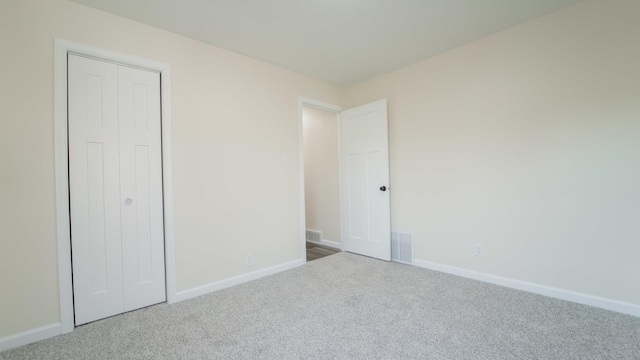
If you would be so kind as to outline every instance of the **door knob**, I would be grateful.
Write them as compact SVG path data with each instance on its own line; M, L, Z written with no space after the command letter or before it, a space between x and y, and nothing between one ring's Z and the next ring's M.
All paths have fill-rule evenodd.
M383 192L387 190L386 186L381 186L380 189L380 191L384 191Z
M127 198L125 201L126 206L127 205L131 205L133 201L131 198Z

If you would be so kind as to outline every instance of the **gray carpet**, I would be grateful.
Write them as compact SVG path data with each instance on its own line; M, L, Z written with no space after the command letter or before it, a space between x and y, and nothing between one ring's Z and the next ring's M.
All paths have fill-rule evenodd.
M110 318L80 327L71 333L1 353L1 359L408 359L640 359L640 318L633 317L400 264L384 262L345 253L339 253L307 264L299 268L173 305L164 304Z

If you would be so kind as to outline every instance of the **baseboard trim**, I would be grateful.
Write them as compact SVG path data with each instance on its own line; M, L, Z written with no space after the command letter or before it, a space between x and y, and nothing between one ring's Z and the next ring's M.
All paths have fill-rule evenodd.
M56 336L61 334L61 323L55 323L16 334L0 338L0 352L49 338Z
M640 317L640 305L609 299L572 291L518 280L451 266L422 260L415 259L413 264L419 267L480 281L515 289L559 299L630 315Z
M237 285L271 275L298 267L306 263L303 259L296 260L253 272L233 277L190 289L181 291L176 294L176 302L182 301L210 293Z
M319 242L310 240L307 239L306 241L313 244L317 244L341 250L341 248L340 243L328 240L323 239Z

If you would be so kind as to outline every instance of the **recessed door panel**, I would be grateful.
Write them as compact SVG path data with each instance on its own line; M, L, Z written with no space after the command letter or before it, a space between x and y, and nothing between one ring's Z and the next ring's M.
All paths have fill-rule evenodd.
M138 257L137 284L143 284L152 281L153 266L152 268L151 226L149 163L149 151L148 146L135 145L135 192L137 201L135 206L136 212L136 241Z
M87 142L87 197L89 227L88 239L90 251L91 294L94 295L106 292L108 291L107 267L108 255L106 238L105 233L105 197L104 160L103 143Z
M367 180L364 178L366 166L364 154L356 153L348 155L347 160L348 197L347 201L349 205L349 220L348 225L349 237L355 239L361 239L365 237L366 226L365 223L366 219L364 215L367 207L366 200L366 189L360 185Z

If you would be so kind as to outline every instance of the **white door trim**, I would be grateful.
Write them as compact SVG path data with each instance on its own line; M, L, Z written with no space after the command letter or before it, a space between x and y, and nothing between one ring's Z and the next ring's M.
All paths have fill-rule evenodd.
M303 125L303 107L308 107L331 112L336 114L337 118L338 140L338 158L340 163L341 159L341 121L340 114L343 108L339 106L325 103L304 97L299 97L298 101L299 133L299 156L300 178L300 196L301 218L301 238L302 242L301 259L306 264L306 225L305 192L304 169ZM344 223L342 216L342 206L343 196L341 167L339 163L339 167L338 173L339 179L340 216L340 235L342 235L342 227ZM343 242L340 238L340 249L343 250Z
M69 53L148 70L159 72L161 77L162 164L163 188L166 293L168 303L176 303L176 285L173 198L172 149L171 98L171 72L170 65L101 49L56 38L55 43L54 111L55 141L56 220L57 230L61 333L71 332L74 328L74 318L71 255L70 215L68 169L67 96L67 57Z

